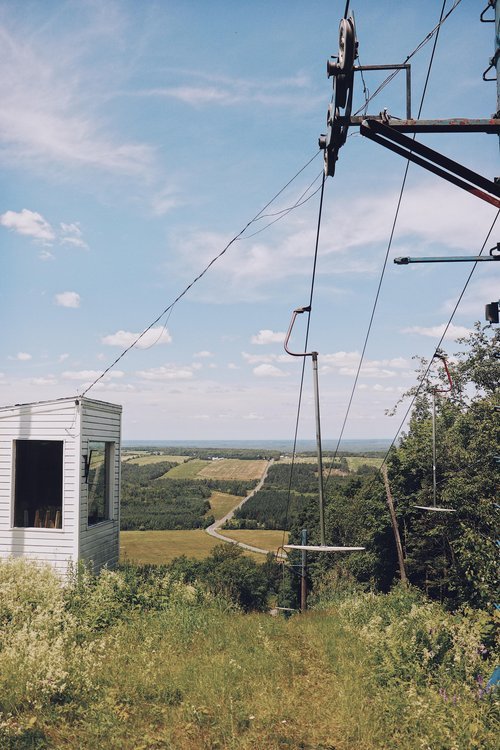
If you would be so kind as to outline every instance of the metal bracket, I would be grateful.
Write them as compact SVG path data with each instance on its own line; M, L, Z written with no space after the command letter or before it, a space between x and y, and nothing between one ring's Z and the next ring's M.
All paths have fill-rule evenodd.
M480 16L480 21L484 23L494 23L496 19L492 18L484 18L484 16L488 11L491 7L492 8L494 9L496 0L488 0L488 4L481 13Z
M500 185L478 174L438 152L413 139L408 137L394 128L374 119L367 119L360 124L360 134L387 148L479 198L493 205L500 209Z

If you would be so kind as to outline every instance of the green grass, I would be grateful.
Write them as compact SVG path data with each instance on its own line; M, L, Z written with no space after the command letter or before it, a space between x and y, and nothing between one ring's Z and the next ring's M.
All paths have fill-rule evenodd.
M135 531L120 531L120 562L133 562L141 564L164 564L182 555L192 558L203 559L208 556L213 548L222 542L210 536L202 529L189 530ZM262 556L257 553L248 552L247 554L262 563Z
M226 514L239 504L242 499L242 497L221 492L216 491L212 493L209 501L211 508L208 512L208 514L212 514L216 520L223 518Z
M241 542L263 549L273 552L276 552L278 548L288 541L288 532L283 533L281 530L252 530L243 529L239 530L220 530L221 534L237 541Z
M346 458L350 472L351 471L355 471L363 464L367 465L372 466L378 469L382 465L383 458L379 457L370 457L354 456L350 456Z
M174 479L190 479L197 478L200 471L210 463L209 461L198 459L194 459L185 462L174 467L163 476Z
M187 460L190 456L169 455L165 455L155 455L135 456L132 458L123 458L129 463L143 466L144 465L159 463L164 462L169 462L181 464Z
M8 750L223 750L492 750L498 747L497 695L480 695L476 676L489 677L494 661L484 661L479 652L483 628L491 624L485 613L453 614L413 593L398 589L387 596L332 593L320 608L288 619L237 612L199 587L176 583L163 574L133 589L126 575L105 571L97 581L83 576L78 586L63 588L50 573L36 570L10 561L12 573L1 571L3 628L0 632L0 748Z
M206 479L236 480L249 481L260 479L266 467L268 462L263 460L221 459L216 461L211 462L199 472L199 477Z

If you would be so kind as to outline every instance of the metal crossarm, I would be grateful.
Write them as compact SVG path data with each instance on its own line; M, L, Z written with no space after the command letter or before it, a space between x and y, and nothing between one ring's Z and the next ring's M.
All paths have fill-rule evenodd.
M374 119L367 119L360 124L360 134L400 155L496 207L500 209L500 185L478 174L438 152L421 143L410 138L397 130Z

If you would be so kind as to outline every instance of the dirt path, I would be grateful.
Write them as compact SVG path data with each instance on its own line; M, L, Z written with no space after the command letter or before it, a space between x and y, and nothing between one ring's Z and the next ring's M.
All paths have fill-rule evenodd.
M255 488L230 511L224 516L216 521L204 530L210 535L226 543L235 544L247 550L266 555L268 554L269 550L256 547L230 538L219 533L218 530L224 523L232 518L235 512L239 508L261 489L267 476L268 470L273 463L274 459L269 460L259 481Z

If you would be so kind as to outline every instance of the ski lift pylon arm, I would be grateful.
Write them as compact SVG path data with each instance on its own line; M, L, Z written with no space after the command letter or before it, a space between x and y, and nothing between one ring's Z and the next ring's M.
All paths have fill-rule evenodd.
M311 306L298 307L293 311L292 316L288 330L285 339L284 344L284 348L287 353L292 356L297 357L301 357L312 356L318 353L312 352L305 352L299 353L291 351L288 346L289 340L291 336L292 331L297 315L307 312L310 313L311 311Z

